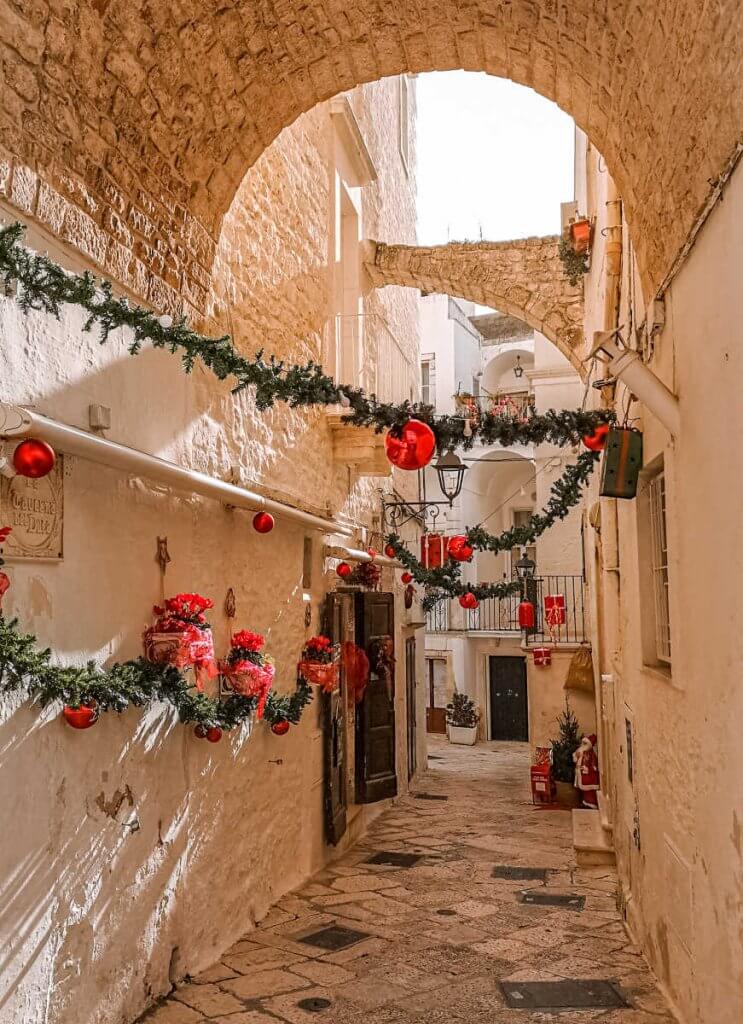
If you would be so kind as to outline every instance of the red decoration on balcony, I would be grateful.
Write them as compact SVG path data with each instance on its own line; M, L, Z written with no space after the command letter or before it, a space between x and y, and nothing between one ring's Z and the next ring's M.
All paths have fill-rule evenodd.
M17 473L22 476L33 479L41 478L49 474L55 465L55 453L52 447L45 442L37 439L30 438L21 442L15 449L13 455L13 465Z
M423 468L430 462L434 454L436 445L434 431L425 423L416 419L410 419L395 433L390 429L385 438L385 449L387 457L392 464L400 469L411 471Z
M385 555L389 558L396 558L396 552L394 546L390 544L385 546L384 551Z
M441 533L422 533L421 540L421 564L428 569L441 567L446 556L446 539Z
M607 438L610 428L609 424L604 423L597 426L593 434L583 436L582 440L584 445L590 450L598 452L603 451L606 446Z
M261 511L256 514L252 521L253 528L259 533L264 534L269 533L275 526L274 517L265 511Z
M566 624L566 610L565 595L559 594L553 595L545 595L544 600L545 620L548 626L554 627Z
M462 607L466 609L474 609L478 607L479 602L474 593L467 591L459 597L459 602Z
M403 572L401 575L401 582L406 585L411 583L413 580L413 575L409 572Z
M340 562L336 568L336 572L339 577L343 579L347 579L352 573L352 569L350 565L346 562Z
M533 628L535 623L535 609L533 604L527 600L522 600L518 607L518 619L520 629L526 629Z
M474 549L468 544L465 535L456 535L448 539L447 546L447 551L450 557L457 561L464 562L469 561L472 557Z
M271 731L278 736L282 736L289 732L290 724L287 720L279 720L272 724Z
M545 667L551 665L551 658L552 650L548 647L535 647L532 652L535 665Z
M80 730L89 728L97 722L99 717L97 704L93 699L76 707L65 705L62 713L67 724L76 729Z
M591 232L591 223L589 219L585 218L581 218L572 222L570 226L570 235L575 253L582 253L587 252L590 244Z

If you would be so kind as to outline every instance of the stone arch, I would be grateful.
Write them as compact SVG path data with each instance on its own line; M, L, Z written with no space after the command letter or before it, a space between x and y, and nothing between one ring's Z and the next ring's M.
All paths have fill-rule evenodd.
M739 39L743 36L743 6L736 0L721 0L712 8L698 0L667 0L642 6L627 0L574 0L569 5L551 0L439 0L435 3L325 0L319 3L185 0L173 5L137 0L67 0L22 4L0 0L3 49L0 119L0 192L137 292L149 272L155 276L145 296L162 307L181 295L196 310L202 309L222 217L246 171L282 129L315 104L362 83L400 74L455 69L482 71L531 87L566 110L601 152L623 198L646 290L657 287L673 264L735 148L743 121L743 79Z
M517 317L552 341L582 376L586 373L580 359L583 336L583 287L570 285L558 255L559 236L548 236L501 242L450 243L445 245L426 247L377 243L365 266L373 284L378 287L386 285L407 285L428 292L441 292L493 307L501 312Z

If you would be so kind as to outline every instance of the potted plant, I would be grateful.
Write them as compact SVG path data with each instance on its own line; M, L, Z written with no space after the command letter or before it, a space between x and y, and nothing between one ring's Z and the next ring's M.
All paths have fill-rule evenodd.
M318 686L325 692L330 693L338 687L339 677L338 652L337 648L327 636L318 635L309 639L305 644L298 667L298 674L309 683Z
M574 784L575 766L573 755L580 745L582 735L578 721L566 700L565 711L556 718L559 728L559 737L551 741L552 776L556 786L557 804L567 808L580 807L580 795Z
M155 623L145 631L143 637L146 660L162 664L170 664L180 669L194 668L198 689L203 689L205 679L212 679L218 673L214 651L211 627L204 614L214 606L211 600L194 593L181 593L165 600L162 606L154 605Z
M220 670L230 690L242 696L257 698L256 717L262 719L266 701L274 680L275 670L273 659L262 651L266 641L263 636L248 630L242 630L232 635L230 649L226 659L220 663Z
M477 730L480 714L473 700L465 694L455 693L451 702L446 709L449 741L454 744L471 745L476 744Z

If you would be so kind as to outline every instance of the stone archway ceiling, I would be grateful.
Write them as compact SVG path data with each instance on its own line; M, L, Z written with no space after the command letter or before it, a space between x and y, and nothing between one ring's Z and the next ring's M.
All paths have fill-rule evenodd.
M40 0L23 4L0 0L3 51L0 113L0 189L13 204L80 249L133 290L162 306L181 294L192 308L203 310L222 218L247 170L282 129L315 104L362 83L397 74L456 69L484 71L531 87L569 112L602 154L623 198L646 291L658 285L679 253L716 180L728 163L743 126L743 79L740 41L743 36L743 5L737 0L663 0L639 5L633 0L510 0L437 0L433 2L366 0L262 0L176 0Z
M445 293L489 306L520 319L552 341L582 375L586 371L580 362L580 350L583 339L583 287L570 285L558 255L558 235L501 242L450 243L445 245L428 247L376 244L374 260L367 262L366 269L374 286L399 285L415 287L425 292Z

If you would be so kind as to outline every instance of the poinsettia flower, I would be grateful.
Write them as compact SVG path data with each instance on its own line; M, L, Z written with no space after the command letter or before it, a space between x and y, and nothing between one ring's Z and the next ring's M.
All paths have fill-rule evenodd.
M265 643L265 638L260 634L247 630L243 630L233 634L231 641L232 647L256 652L262 649Z

